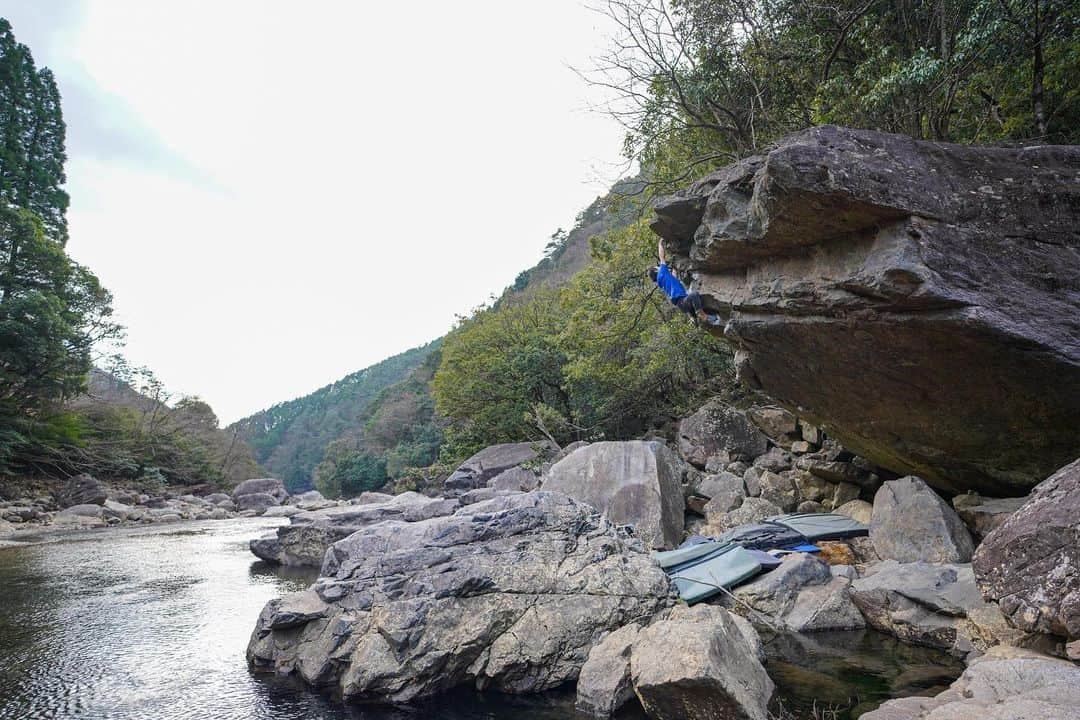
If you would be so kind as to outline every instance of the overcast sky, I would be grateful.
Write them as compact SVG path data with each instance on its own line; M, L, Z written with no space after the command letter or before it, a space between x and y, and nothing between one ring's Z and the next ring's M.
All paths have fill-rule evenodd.
M572 226L574 216L617 178L621 130L613 121L588 110L591 92L569 67L583 67L604 41L601 19L575 0L394 3L250 0L0 0L0 13L12 22L16 37L58 76L68 130L69 253L94 270L114 295L117 315L129 331L125 353L133 363L149 365L172 391L206 398L225 423L308 392L391 355L440 336L462 315L511 283L518 272L536 262L555 228Z

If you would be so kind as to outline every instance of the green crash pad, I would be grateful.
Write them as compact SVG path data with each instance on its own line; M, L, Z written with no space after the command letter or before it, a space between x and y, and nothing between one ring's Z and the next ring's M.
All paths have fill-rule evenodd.
M757 574L762 570L762 565L753 553L735 544L707 543L673 551L654 553L654 557L660 563L674 583L682 599L689 604L704 600Z

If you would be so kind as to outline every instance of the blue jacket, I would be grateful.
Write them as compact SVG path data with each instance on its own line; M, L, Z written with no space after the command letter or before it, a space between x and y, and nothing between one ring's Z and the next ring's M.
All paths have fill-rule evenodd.
M671 272L666 263L659 264L656 280L657 285L668 295L672 303L677 303L681 298L686 297L688 293L682 284Z

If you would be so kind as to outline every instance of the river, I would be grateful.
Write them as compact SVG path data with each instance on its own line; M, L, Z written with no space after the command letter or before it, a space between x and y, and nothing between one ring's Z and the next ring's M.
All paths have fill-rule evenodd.
M457 720L551 720L574 717L572 692L558 692L528 699L461 691L414 709L348 707L292 681L249 673L243 654L256 617L269 598L307 587L312 574L279 571L255 560L246 547L248 540L283 522L279 520L249 519L116 528L78 533L41 544L0 549L0 720L92 719L137 720L395 720L406 718ZM963 669L946 655L904 646L875 633L827 633L800 639L781 638L768 643L770 673L778 685L777 701L804 717L816 705L846 708L836 719L854 717L891 696L935 693ZM629 711L625 718L640 718L640 711Z

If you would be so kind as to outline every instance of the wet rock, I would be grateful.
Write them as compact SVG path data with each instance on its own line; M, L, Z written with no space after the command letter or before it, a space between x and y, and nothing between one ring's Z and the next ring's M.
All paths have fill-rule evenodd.
M70 478L56 494L57 505L62 508L68 508L72 506L90 504L103 505L107 499L107 491L104 485L89 474L84 473Z
M578 450L552 466L544 483L544 490L562 493L595 507L613 522L633 526L637 535L652 549L674 548L682 539L684 503L677 460L664 444L656 441L596 442Z
M768 438L749 421L744 413L728 405L718 398L714 398L695 413L680 422L678 430L678 453L687 461L703 469L709 457L725 452L750 458L757 457L767 450Z
M979 585L986 597L997 602L1012 624L1023 630L1055 634L1071 639L1080 638L1080 459L1062 468L1042 483L1032 492L1030 500L987 536L976 552L973 562Z
M468 684L514 693L539 692L576 678L597 636L651 616L673 601L667 578L650 557L591 507L556 493L540 491L502 496L460 509L456 514L413 523L390 519L361 529L332 546L313 590L327 606L324 615L284 629L275 628L281 610L271 602L262 612L248 648L248 659L256 669L296 674L310 684L335 688L346 701L398 703Z
M460 465L444 482L444 494L448 497L456 497L467 491L487 486L490 480L509 469L530 462L538 462L557 451L552 444L546 442L529 442L507 443L490 446L473 455Z
M775 688L758 658L758 645L747 636L754 631L741 624L742 620L721 608L708 605L698 605L692 608L681 606L675 609L667 619L659 621L641 631L632 651L631 672L635 692L648 715L656 720L725 720L739 718L766 720L768 702Z
M875 710L861 716L863 720L1018 720L1080 720L1080 706L1075 701L1080 695L1080 669L1074 664L1031 651L998 645L972 661L962 675L945 691L932 698L906 698L888 701Z
M641 628L635 624L630 624L612 632L590 650L586 661L582 667L576 684L576 709L594 717L608 718L635 695L631 680L630 660L632 647L638 636Z
M869 534L879 557L906 562L920 561L950 563L964 563L970 561L973 550L973 542L967 529L951 507L919 478L911 476L884 483L875 495Z
M1076 234L1080 195L1074 172L1080 163L1080 148L1068 146L993 148L918 141L905 136L822 125L781 139L767 154L746 159L710 175L676 197L657 202L654 228L664 239L672 264L694 280L706 306L726 317L725 337L735 344L738 376L815 422L822 422L847 448L900 475L915 474L950 494L971 489L996 497L1021 494L1077 455L1076 419L1080 414L1080 292L1080 238Z

